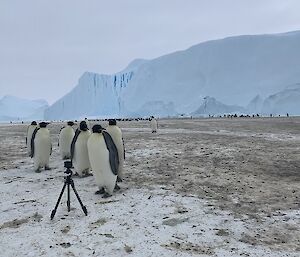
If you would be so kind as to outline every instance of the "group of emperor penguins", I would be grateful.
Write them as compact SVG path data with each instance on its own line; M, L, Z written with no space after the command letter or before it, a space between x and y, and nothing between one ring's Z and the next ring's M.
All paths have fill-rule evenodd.
M79 127L74 131L73 126L76 124L72 121L68 121L66 126L61 129L58 142L60 155L63 160L71 159L75 171L75 175L81 177L93 175L99 190L95 194L103 194L103 198L111 197L114 190L119 190L120 188L117 183L123 181L123 167L125 156L125 148L121 130L117 125L115 119L110 119L108 127L104 129L101 125L97 124L92 127L92 133L89 129L88 120L81 121ZM29 156L34 159L34 168L36 172L41 172L42 167L46 170L50 169L49 164L49 159L52 152L52 146L50 138L50 133L46 126L50 123L42 122L38 124L34 120L29 126L27 132L26 142Z

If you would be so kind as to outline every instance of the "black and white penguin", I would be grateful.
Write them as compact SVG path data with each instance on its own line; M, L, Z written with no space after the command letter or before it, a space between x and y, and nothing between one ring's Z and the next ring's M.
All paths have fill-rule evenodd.
M109 119L109 126L106 128L106 132L108 132L112 138L116 146L118 151L119 163L118 175L117 182L121 182L122 181L124 177L123 174L123 170L125 155L125 151L124 142L121 129L117 126L117 123L115 119ZM118 185L116 185L116 189L119 189Z
M157 120L153 117L155 116L151 116L150 122L151 126L152 133L157 133L158 125Z
M49 170L49 159L52 151L52 147L50 139L50 133L46 126L50 123L44 122L40 122L39 125L34 131L32 135L31 142L31 152L30 157L35 159L34 160L34 168L36 172L40 172L41 167L46 169L44 170Z
M88 130L89 129L90 130L91 129L90 122L86 117L84 120L86 122Z
M104 193L103 198L111 196L115 187L118 172L119 164L118 150L111 137L104 129L101 125L94 125L92 129L93 133L88 140L88 152L91 165L95 179L97 185L99 189L95 194L99 194Z
M72 121L68 121L67 124L67 126L63 128L60 132L59 137L59 151L61 156L63 160L71 158L71 154L70 149L71 151L71 146L72 140L75 134L74 130L72 127L75 123Z
M87 143L87 142L91 134L91 133L88 129L87 125L85 121L81 121L79 127L76 131L72 141L70 151L71 149L71 159L76 173L81 177L89 174L90 168L91 170L90 163L88 154Z
M37 129L37 123L36 121L32 121L30 125L28 126L27 130L26 141L28 156L32 155L31 154L31 141L32 135L35 129L36 127Z

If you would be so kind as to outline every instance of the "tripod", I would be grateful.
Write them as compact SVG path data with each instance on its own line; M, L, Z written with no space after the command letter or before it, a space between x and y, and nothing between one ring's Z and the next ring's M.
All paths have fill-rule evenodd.
M67 185L67 202L68 212L70 212L70 184L80 204L82 209L86 216L87 216L87 212L88 213L86 208L83 204L75 188L74 182L72 178L72 171L70 168L72 167L72 163L68 161L66 161L65 163L65 167L68 169L63 173L69 174L63 178L65 179L64 184L58 199L55 208L52 210L51 215L51 221L54 217L57 209L63 194L66 187Z

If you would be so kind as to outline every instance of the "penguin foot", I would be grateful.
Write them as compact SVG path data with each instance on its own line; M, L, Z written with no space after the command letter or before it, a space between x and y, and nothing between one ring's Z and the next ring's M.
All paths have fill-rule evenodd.
M46 170L51 170L51 168L46 166L45 169Z
M42 170L38 169L34 171L37 173L41 173L41 171Z
M103 198L107 198L113 196L108 193L106 191L102 197Z
M114 191L119 191L121 189L119 185L117 185L117 182L114 189Z
M95 192L95 194L105 194L105 192L104 188L101 189Z
M117 182L122 182L123 181L118 175L117 180Z

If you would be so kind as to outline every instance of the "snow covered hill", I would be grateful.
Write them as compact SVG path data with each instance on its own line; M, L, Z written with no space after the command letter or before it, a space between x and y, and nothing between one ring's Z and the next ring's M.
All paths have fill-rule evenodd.
M288 113L291 115L299 115L300 113L300 83L290 86L283 90L277 93L270 96L264 100L262 108L262 113L266 114L281 115L285 115Z
M258 114L256 113L261 113L263 104L264 99L263 101L263 98L259 95L258 95L254 98L253 98L247 106L247 109L249 113Z
M81 77L77 86L68 94L60 99L46 110L45 115L46 119L58 119L77 118L87 116L97 116L101 117L116 116L158 115L163 116L178 114L189 114L195 112L204 102L204 97L209 96L214 98L226 105L236 105L246 107L258 94L262 99L285 89L286 85L300 83L300 31L270 35L240 36L205 42L194 46L184 51L180 51L151 60L135 60L124 71L111 75L101 75L93 73L86 73ZM299 108L292 113L300 114ZM258 109L251 103L250 108Z
M35 119L38 120L43 119L44 114L44 110L48 107L48 103L44 100L29 100L23 99L13 96L6 95L1 99L0 100L0 121L4 121L27 120L31 120Z
M246 113L247 111L246 109L240 106L234 105L226 105L216 100L215 98L211 97L205 97L204 100L205 100L203 104L194 112L192 114L193 116L210 115L218 115L229 114L242 113Z

